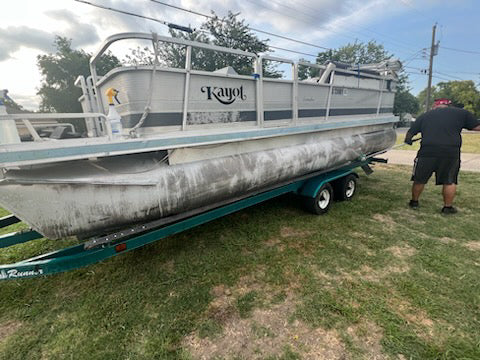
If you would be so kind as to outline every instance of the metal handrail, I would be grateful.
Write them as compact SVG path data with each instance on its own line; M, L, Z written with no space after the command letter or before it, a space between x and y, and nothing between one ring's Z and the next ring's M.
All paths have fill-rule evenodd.
M92 117L100 117L106 119L106 115L102 113L20 113L16 114L12 114L0 115L0 120L17 120L30 119L34 120L43 119L70 119Z
M21 113L19 114L12 114L0 115L0 121L15 120L24 120L28 119L32 120L57 119L66 119L89 118L96 117L101 118L107 130L107 135L110 140L113 138L110 123L107 119L106 115L101 113ZM30 134L35 137L35 134L29 129Z
M224 47L198 42L176 38L156 35L155 36L151 33L128 32L113 35L107 38L100 47L94 54L90 60L90 70L96 94L98 94L97 88L98 80L98 76L96 70L96 64L105 51L109 48L112 43L122 40L131 39L149 40L154 41L154 37L159 42L171 43L179 45L188 46L227 53L235 54L235 55L251 57L257 59L258 56L254 53L236 49L232 49ZM97 105L99 110L103 109L103 102L102 97L97 95Z

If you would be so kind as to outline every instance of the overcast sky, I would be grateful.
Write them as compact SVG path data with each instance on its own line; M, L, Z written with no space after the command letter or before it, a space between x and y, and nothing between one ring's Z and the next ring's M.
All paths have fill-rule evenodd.
M416 94L426 86L427 78L420 70L428 68L427 52L421 50L430 47L432 26L438 21L437 38L440 42L439 54L435 58L433 83L449 80L466 79L480 83L480 2L475 0L239 0L165 0L167 3L204 13L214 10L218 15L224 15L229 11L238 12L253 27L318 45L333 48L357 41L374 40L384 45L387 50L403 61L410 78L411 91ZM92 53L105 37L120 32L131 31L167 33L167 28L158 23L96 8L70 0L17 0L3 2L0 14L0 87L9 89L11 97L26 108L33 110L38 109L39 98L36 94L42 80L36 62L37 55L53 52L53 40L55 35L65 36L72 39L73 46ZM166 7L147 0L90 0L90 2L137 13L182 25L198 26L204 19L199 16ZM270 45L313 54L319 52L318 48L276 38L270 36ZM315 61L310 57L276 50L275 55L296 59L302 57ZM265 39L266 35L258 34L260 39Z

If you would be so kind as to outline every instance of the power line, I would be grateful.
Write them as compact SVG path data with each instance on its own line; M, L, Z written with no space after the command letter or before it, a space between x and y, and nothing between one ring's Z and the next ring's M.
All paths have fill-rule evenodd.
M401 40L399 40L386 34L384 34L366 27L356 24L355 27L378 35L382 37L390 39L390 41L393 41L397 44L393 44L393 45L402 47L409 50L412 50L412 47L416 47L414 45ZM318 10L300 1L295 1L293 2L305 8L308 9L312 12L317 12ZM339 23L345 24L346 19L337 19L336 21L341 22ZM371 37L371 35L366 34L362 32L358 31L360 35ZM350 22L348 25L350 28L352 25ZM349 32L355 34L353 31L347 30ZM287 6L286 4L282 6ZM344 29L346 28L341 27ZM305 12L300 12L303 13Z
M460 49L452 48L443 46L440 48L452 51L460 52L464 53L480 55L480 51L476 51Z
M84 0L74 0L74 1L82 3L93 6L99 8L111 11L120 13L145 19L157 22L175 29L185 28L174 24L154 18L130 12L109 7L95 4ZM307 53L288 49L283 48L269 45L269 48L275 49L279 50L298 54L317 58L317 55ZM197 15L205 16L210 18L214 18L207 15L197 13ZM202 30L197 30L205 33L209 33ZM176 8L174 5L171 6ZM194 11L190 11L194 13Z
M420 59L418 56L426 49L421 49L415 53L409 58L406 59L402 61L404 67L410 63L415 60Z
M432 75L432 77L438 79L450 82L451 81L453 80L447 78L441 77L437 75Z
M271 36L277 37L286 40L296 42L301 44L310 46L324 50L331 50L330 48L306 42L300 40L269 32L251 27L247 27L251 30L256 32L265 34ZM158 0L149 0L155 3L187 12L208 18L213 19L214 17L195 11L184 8L166 3Z
M419 14L420 15L426 19L433 22L436 22L436 20L425 14L410 3L406 0L400 0L401 3L409 7Z
M317 58L318 55L311 54L297 51L283 48L269 45L267 45L271 48L283 51L299 54L313 57Z
M292 16L300 20L303 20L298 17L292 15L292 11L298 13L302 15L307 16L313 20L317 20L316 16L310 15L314 12L318 10L314 8L300 3L296 3L296 4L304 7L311 10L310 13L308 13L301 11L297 8L284 4L277 0L270 0L270 2L282 7L289 9L288 15L276 9L265 5L263 0L246 0L262 7L268 10L276 12L283 15L291 17ZM341 32L333 30L326 26L321 26L321 28L328 32L336 34L345 38L349 40L353 39L357 40L359 35L365 38L370 38L371 40L371 35L365 33L360 31L352 31L343 27L339 25L335 26L344 31ZM413 49L409 46L402 45L402 44L394 39L390 37L397 44L392 44L396 47L401 47L410 51ZM357 25L356 28L362 28L378 35L383 36L381 33L361 27L362 26ZM397 49L396 52L408 53L404 50L401 50ZM346 21L337 19L336 21L343 24ZM380 42L385 44L385 41ZM385 35L384 37L389 37Z
M476 72L472 72L460 71L453 71L447 70L448 72L453 73L465 74L474 75L480 75L480 71ZM442 71L444 71L443 69Z
M73 0L77 2L82 3L95 7L111 11L116 12L127 15L141 18L149 20L154 21L163 25L165 25L171 28L189 32L192 32L193 30L187 27L182 26L171 23L158 19L138 14L127 11L117 9L105 6L92 3L88 1L82 0Z
M296 42L304 45L311 46L325 50L331 50L331 49L304 41L281 35L255 28L249 26L248 28L253 31L280 38L286 40ZM180 6L170 4L163 1L157 0L149 0L155 3L179 10L210 19L214 19L216 17L209 15L205 14L197 11L184 8ZM265 9L273 11L286 16L291 16L291 11L290 14L286 14L275 9L268 7L262 3L252 0L247 0L257 5L264 7ZM352 38L344 35L338 32L328 29L324 28L326 31L337 34L351 40ZM287 50L283 49L290 52L310 56L314 55L299 52L291 50ZM288 8L296 11L295 9L289 6L280 4L279 2L275 1L275 3ZM301 12L301 13L311 17L312 19L316 19L314 17L308 14ZM275 48L273 46L269 45L271 48ZM302 20L297 17L297 19Z
M432 77L438 79L446 81L451 81L451 79L446 78L436 75L432 75ZM427 74L422 73L418 74L420 73L410 72L406 71L407 74L417 75L421 75L426 76Z
M266 6L263 2L264 1L246 0L258 6L260 6L270 11L272 11L288 17L293 17L299 20L300 21L304 22L305 20L296 16L293 15L291 10L289 10L287 14L274 8ZM307 16L312 20L316 20L316 18L312 15L301 12L294 8L290 6L282 4L274 0L270 0L270 1L288 9L291 9L296 12L303 14ZM325 31L336 34L345 38L351 41L352 37L344 35L341 33L322 26L321 28Z
M451 77L451 78L463 81L464 79L458 77L445 73L438 71L434 71L434 73L435 73L446 76Z
M433 71L433 74L438 74L444 76L450 77L450 78L462 81L466 80L448 73L437 71ZM405 66L405 68L410 69L417 70L423 75L428 75L428 71L426 69L408 66ZM410 73L412 72L408 72L406 73ZM475 73L478 74L480 73Z

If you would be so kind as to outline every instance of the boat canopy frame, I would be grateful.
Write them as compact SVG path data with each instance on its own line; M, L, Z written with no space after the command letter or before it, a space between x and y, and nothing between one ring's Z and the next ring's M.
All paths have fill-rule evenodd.
M91 85L95 99L95 104L89 107L102 111L104 104L102 97L99 93L98 89L103 80L97 74L96 65L101 57L113 43L122 40L134 39L152 41L154 48L160 42L186 46L185 61L184 69L163 67L164 70L179 70L186 73L185 79L183 112L181 130L187 130L187 119L190 85L190 78L193 73L203 75L216 73L192 69L192 49L197 48L243 56L252 58L252 69L256 72L252 75L256 80L256 106L257 126L264 127L263 94L263 85L264 81L263 66L264 61L272 61L291 64L292 70L292 80L269 78L265 78L269 81L280 81L292 84L292 121L289 125L295 125L298 120L298 86L299 82L298 71L299 65L320 69L326 76L322 76L315 85L329 87L329 92L326 111L326 116L328 120L332 92L336 70L335 64L321 65L304 61L296 62L291 59L264 54L259 56L251 52L177 38L161 36L154 33L126 32L113 35L106 39L92 57L90 61ZM379 116L385 81L396 79L390 75L376 75L366 72L341 69L337 73L373 79L382 81L379 87L379 100L377 106L376 116ZM82 81L78 79L78 83L86 84L84 89L88 91L87 87L89 79ZM246 78L241 75L227 75L231 77ZM341 86L347 88L349 86ZM360 83L357 88L360 88Z

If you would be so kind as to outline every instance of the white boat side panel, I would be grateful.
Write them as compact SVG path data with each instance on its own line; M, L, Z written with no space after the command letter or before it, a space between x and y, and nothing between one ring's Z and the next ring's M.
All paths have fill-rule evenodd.
M248 141L224 144L183 148L176 149L169 151L168 161L170 165L186 163L229 156L233 155L259 151L264 151L309 143L319 142L328 140L334 137L345 137L370 132L385 130L385 125L373 125L375 126L348 128L314 133L275 137L258 141Z
M293 88L292 83L284 82L280 82L270 81L266 78L263 83L263 89L264 109L265 111L272 110L290 110L290 115L288 118L292 117L291 113L292 105L293 98L292 97Z
M360 89L351 89L353 88L346 89L334 87L332 92L331 105L331 109L342 108L340 109L349 108L363 108L376 109L378 104L379 91Z
M121 104L116 106L117 110L122 117L125 113L137 112L142 113L147 103L148 95L152 74L151 70L142 69L137 71L125 71L113 73L113 77L102 83L99 92L102 97L108 88L112 87L119 90L118 98ZM151 112L181 112L183 106L185 74L178 72L156 71L152 96ZM107 105L104 105L104 111L107 112Z
M396 93L390 92L384 92L382 95L382 107L390 108L393 109L395 94Z
M367 89L373 89L378 91L380 88L382 80L362 78L360 79L354 76L343 76L337 73L334 79L334 86L358 87L361 83L361 87Z
M299 110L304 109L326 109L327 105L327 101L329 89L329 87L321 86L316 84L314 85L310 85L299 83L298 88L298 104Z

